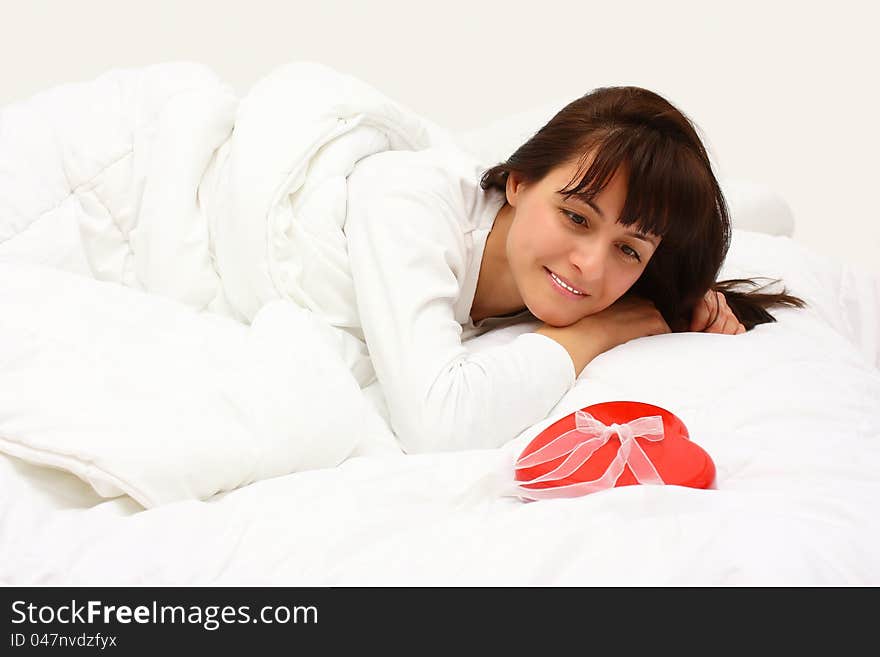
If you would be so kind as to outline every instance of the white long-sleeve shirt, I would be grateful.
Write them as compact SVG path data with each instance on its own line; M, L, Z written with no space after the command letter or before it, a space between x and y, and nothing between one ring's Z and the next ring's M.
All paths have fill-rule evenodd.
M421 151L382 151L359 161L348 177L348 210L344 230L362 334L387 407L389 423L406 453L498 447L543 418L575 383L575 367L566 349L547 336L526 332L507 343L471 353L461 342L506 320L493 317L473 323L470 314L487 237L505 196L498 190L481 190L479 182L484 166L462 150L436 147Z

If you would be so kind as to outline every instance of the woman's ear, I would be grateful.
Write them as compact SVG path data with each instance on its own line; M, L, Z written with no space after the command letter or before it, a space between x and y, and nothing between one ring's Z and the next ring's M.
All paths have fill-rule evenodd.
M523 182L519 180L518 176L513 172L509 172L506 181L506 195L508 204L514 207L516 206L516 202L518 198L525 186Z

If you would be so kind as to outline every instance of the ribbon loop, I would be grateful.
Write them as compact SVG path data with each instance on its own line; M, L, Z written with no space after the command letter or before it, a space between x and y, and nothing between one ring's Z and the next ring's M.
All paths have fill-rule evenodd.
M636 438L641 437L654 442L664 439L663 418L658 415L640 417L627 423L606 425L585 411L579 410L575 414L576 428L564 433L533 453L519 459L516 464L516 469L528 468L566 456L564 460L550 472L528 481L518 483L516 487L518 496L531 500L571 497L614 487L628 464L638 483L649 485L663 485L663 480ZM527 487L541 482L561 481L575 472L600 448L615 434L620 439L620 446L615 456L601 477L591 481L536 489Z

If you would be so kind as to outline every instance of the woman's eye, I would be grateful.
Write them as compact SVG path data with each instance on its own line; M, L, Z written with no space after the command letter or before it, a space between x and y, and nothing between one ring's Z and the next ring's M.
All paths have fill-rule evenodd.
M635 250L628 246L624 245L621 250L628 256L640 262L641 260L639 254Z
M566 210L562 210L563 215L569 218L572 223L579 225L587 225L587 220L581 216Z
M562 214L568 218L570 222L579 226L589 226L587 219L580 215L563 209L561 210ZM639 262L641 262L641 258L637 251L626 245L625 245L620 249L626 256Z

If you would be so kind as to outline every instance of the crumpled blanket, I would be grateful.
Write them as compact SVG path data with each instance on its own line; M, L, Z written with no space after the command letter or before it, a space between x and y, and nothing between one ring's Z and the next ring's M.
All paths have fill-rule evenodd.
M353 452L359 432L387 433L381 440L393 445L390 432L360 392L373 375L353 314L356 310L342 229L347 207L346 178L360 160L378 151L424 148L451 140L447 132L358 79L314 62L296 62L279 67L257 82L240 100L207 66L178 62L135 69L114 69L92 81L58 86L2 109L0 116L0 255L5 313L14 308L18 320L1 322L0 389L7 393L0 409L0 448L23 458L76 472L104 495L130 494L147 507L184 498L204 498L252 481L300 469L333 466ZM206 388L201 417L245 408L234 439L212 427L214 436L207 440L196 417L180 426L182 379L159 382L165 358L170 372L200 367L203 374L187 383ZM214 340L212 353L232 352L223 376L211 376L211 361L191 348L202 330ZM145 348L152 332L171 322L187 329L163 333L163 349ZM108 409L126 407L131 422L96 426L94 418L115 416ZM175 440L154 441L134 426L148 417L152 436L164 425ZM64 366L89 369L90 384L78 390L76 372L58 370ZM276 393L274 405L264 402L272 393L270 382L286 386L301 399ZM259 337L230 336L251 330L264 310ZM150 379L152 393L118 381L136 381ZM39 376L56 379L40 399ZM88 408L92 424L75 411L71 399ZM98 285L103 281L132 288L123 294ZM262 372L255 371L252 358L257 343L261 354ZM87 338L103 329L113 346ZM141 323L124 321L122 310L143 316ZM67 295L47 311L53 291ZM82 274L88 281L74 281L60 273ZM282 367L297 363L296 379ZM125 359L126 350L151 356ZM251 385L225 385L234 380L250 380ZM332 410L333 422L319 420Z

